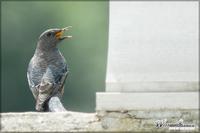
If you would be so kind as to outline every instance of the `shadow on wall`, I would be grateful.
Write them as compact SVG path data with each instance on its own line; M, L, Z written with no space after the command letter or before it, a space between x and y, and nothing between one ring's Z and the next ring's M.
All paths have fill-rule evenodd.
M61 51L67 60L70 72L66 82L65 91L63 98L63 103L68 110L91 112L95 110L95 92L100 91L104 91L105 85L106 60L107 52L108 30L108 2L95 2L89 1L87 2L80 1L76 2L2 2L2 26L1 30L2 36L1 50L2 54L1 60L2 67L1 71L2 73L1 100L2 112L33 111L34 111L35 102L27 84L26 73L28 64L34 52L39 35L48 28L61 28L70 25L74 27L69 31L68 35L73 35L72 39L62 42L59 47Z

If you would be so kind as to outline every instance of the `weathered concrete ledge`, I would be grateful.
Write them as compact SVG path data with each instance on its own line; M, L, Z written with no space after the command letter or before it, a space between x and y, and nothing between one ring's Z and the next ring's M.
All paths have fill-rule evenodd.
M18 113L1 113L1 132L17 132L21 131L26 132L50 132L48 131L55 132L68 132L99 131L103 132L104 131L161 131L165 131L169 132L169 129L166 127L156 128L155 123L156 120L166 120L171 123L176 123L179 119L183 119L184 123L191 124L195 124L195 131L198 131L199 119L199 114L198 110L168 110L165 109L161 110L145 110L141 111L137 110L127 111L103 111L96 113L85 113L71 112L49 113L28 112ZM191 131L194 132L194 130Z

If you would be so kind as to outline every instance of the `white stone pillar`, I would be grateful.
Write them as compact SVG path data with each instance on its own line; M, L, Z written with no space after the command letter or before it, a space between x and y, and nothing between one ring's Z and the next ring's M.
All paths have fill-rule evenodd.
M152 2L140 1L110 1L109 28L109 41L107 67L106 82L106 92L101 93L97 93L96 110L129 110L150 108L155 109L169 108L198 109L198 92L199 86L198 71L199 51L198 41L199 37L198 6L198 2L193 1L193 2L180 1L174 2L173 1L167 2L156 1Z

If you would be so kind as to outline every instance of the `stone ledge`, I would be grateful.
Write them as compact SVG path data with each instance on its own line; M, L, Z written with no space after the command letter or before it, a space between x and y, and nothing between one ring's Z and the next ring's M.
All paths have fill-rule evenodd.
M142 110L120 111L101 111L97 113L85 113L71 112L49 113L28 112L18 113L1 113L1 132L17 132L21 131L26 132L79 132L89 131L91 132L97 131L101 132L108 131L155 131L153 132L160 131L169 131L168 128L155 128L155 121L165 119L169 122L175 123L180 119L184 119L184 123L188 123L195 124L195 131L199 131L198 130L199 119L198 121L199 115L198 110L168 110Z
M21 131L30 132L35 132L40 131L47 132L52 131L50 132L60 131L58 132L75 131L83 131L92 130L93 125L94 125L99 122L98 121L98 120L94 113L87 113L67 112L58 112L54 113L50 112L41 113L35 112L26 112L22 113L1 113L1 130L3 131L10 132L8 131L15 132Z
M133 92L97 92L96 95L96 110L133 110L135 109L140 110L159 109L199 109L199 96L198 92Z
M197 81L130 81L128 82L106 82L106 92L198 92L199 90L199 82Z

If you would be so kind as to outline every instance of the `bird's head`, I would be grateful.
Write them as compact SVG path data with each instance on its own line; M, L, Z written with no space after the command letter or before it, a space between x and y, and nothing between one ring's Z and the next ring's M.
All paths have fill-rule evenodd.
M63 35L65 31L70 30L68 29L72 27L73 26L69 26L61 29L56 28L52 29L49 29L45 31L40 35L39 40L40 45L43 45L43 47L54 47L60 42L63 40L73 37L71 36L67 36Z

